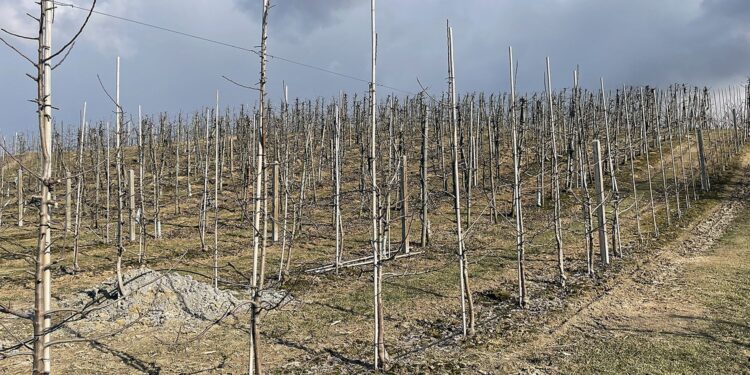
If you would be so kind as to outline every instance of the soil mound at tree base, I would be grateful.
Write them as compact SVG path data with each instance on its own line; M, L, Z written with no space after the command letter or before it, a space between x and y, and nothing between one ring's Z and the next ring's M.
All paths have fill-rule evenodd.
M59 307L89 311L80 320L67 324L72 327L87 330L102 323L114 323L119 326L129 325L137 322L152 327L158 327L173 323L183 324L188 328L223 319L227 316L247 312L251 306L249 293L239 293L216 289L211 285L195 280L189 275L184 275L172 272L159 272L146 268L142 268L123 273L124 291L125 297L119 297L116 286L116 279L113 277L94 288L88 289L61 303ZM261 304L266 305L279 305L290 297L286 292L273 290L261 292Z

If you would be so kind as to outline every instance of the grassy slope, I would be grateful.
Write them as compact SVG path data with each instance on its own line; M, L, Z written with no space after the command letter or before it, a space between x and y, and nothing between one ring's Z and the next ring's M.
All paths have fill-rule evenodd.
M673 252L659 258L647 278L634 278L637 282L626 287L632 290L614 293L614 300L627 295L627 301L616 301L594 312L585 323L556 340L557 347L535 358L551 372L613 374L750 374L750 252L750 207L745 205L725 232L712 247L695 253ZM747 169L739 173L718 192L708 199L708 205L717 205L720 199L737 199L729 196L730 191L748 183ZM690 232L678 237L677 242L686 241L686 248L699 247L690 241ZM747 194L737 198L746 200Z
M594 335L582 334L572 337L573 346L555 360L563 373L641 374L646 373L703 374L750 374L750 263L750 210L746 209L738 219L732 229L710 253L687 260L680 272L683 277L676 288L664 288L647 298L658 302L641 304L648 321L632 320L621 326ZM657 306L664 301L667 306Z
M516 371L512 361L506 361L520 344L547 333L548 329L582 304L618 283L614 275L674 237L664 228L662 239L642 249L626 249L626 260L617 262L592 283L585 275L584 253L578 225L579 208L573 201L566 203L565 227L566 261L570 276L569 287L563 291L553 285L555 263L547 214L533 208L527 208L528 231L537 235L529 242L528 261L532 307L527 313L515 309L515 255L509 221L496 226L488 225L486 216L479 221L466 244L470 252L471 279L478 312L478 337L462 344L453 334L461 326L458 310L458 271L453 253L452 222L449 198L435 193L436 208L432 211L434 242L425 255L387 266L384 297L386 308L386 344L391 356L398 359L393 372L411 373L430 371L445 372ZM366 270L347 270L340 275L308 276L298 271L331 260L332 237L329 226L306 225L295 246L294 274L284 287L306 303L295 311L273 312L264 316L261 327L266 345L264 353L268 366L276 371L303 371L314 366L317 372L366 372L371 355L371 284ZM119 374L157 368L169 373L207 369L224 363L222 372L241 372L246 359L245 316L212 328L205 336L192 342L176 345L179 326L156 329L138 327L95 345L76 344L57 347L54 355L58 371L90 373L107 368ZM170 185L165 187L165 239L149 242L149 267L173 268L210 274L210 255L199 251L195 218L200 184L194 183L194 197L183 201L183 214L173 215ZM53 299L84 289L112 275L114 249L98 242L93 229L87 229L81 265L88 271L74 277L55 272ZM249 269L248 249L250 231L238 221L239 210L228 211L235 198L237 175L228 186L222 216L220 246L222 265L230 262L245 270ZM32 300L27 264L22 260L4 258L0 270L0 298L20 307ZM367 219L357 217L358 194L350 194L345 204L347 258L367 254ZM330 220L327 205L330 189L324 176L317 206L309 208L309 216L320 224ZM3 239L19 240L26 249L34 244L32 224L23 229L3 227ZM696 203L687 221L695 220L718 201L711 197ZM633 212L625 216L624 243L633 243ZM128 245L126 268L137 267L137 245ZM269 248L269 273L277 272L278 245ZM57 259L69 266L69 242L55 250ZM356 186L356 172L352 169L345 175L347 191ZM641 189L644 232L650 232L650 216L646 216ZM222 276L237 282L243 280L228 269ZM9 328L28 333L17 321L8 321ZM13 371L25 368L21 358L14 358ZM484 199L476 199L475 216L484 208ZM656 212L663 229L663 205ZM400 231L397 223L393 231L395 243ZM643 161L637 166L642 181ZM413 239L419 228L412 228ZM32 221L34 212L26 212ZM431 183L439 185L437 176ZM529 191L534 182L527 181Z

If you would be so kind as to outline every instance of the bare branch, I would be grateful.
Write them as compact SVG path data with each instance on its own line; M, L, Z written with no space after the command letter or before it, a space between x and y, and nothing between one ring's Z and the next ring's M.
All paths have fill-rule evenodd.
M91 342L98 341L104 338L112 337L122 332L131 327L137 323L142 319L142 315L139 315L139 317L133 321L119 329L93 338L89 338L81 337L77 334L77 338L55 340L45 344L45 347L50 347L56 345L72 343L83 342Z
M37 41L39 40L38 37L30 37L14 33L2 28L0 31L4 32L10 35L23 39L29 40L33 40Z
M20 345L19 348L22 346L32 351L32 347L28 345L28 343L22 340L12 331L4 324L3 325L0 321L0 326L2 326L3 330L11 337Z
M76 40L81 34L88 23L93 12L96 4L97 0L94 0L84 22L76 33L61 49L44 60L42 61L45 63L52 60L63 52L70 47L72 47Z
M112 103L116 105L119 109L121 111L122 111L122 107L120 105L119 106L115 100L109 93L104 86L102 81L99 75L97 73L97 78L99 82L101 87L104 92L108 97Z
M33 318L33 313L14 310L10 309L10 308L0 304L0 313L3 313L15 316L19 318L28 319L30 319L29 320Z
M75 43L73 43L67 50L65 54L60 61L55 64L55 65L51 67L51 70L54 70L61 65L62 65L69 55L75 45Z
M258 88L247 85L244 85L237 82L223 75L222 74L222 78L240 87L252 90L256 90L256 91L260 90Z
M14 51L35 67L37 67L37 64L24 54L21 52L14 46L9 43L4 39L0 36L0 41L4 42L3 43Z
M23 169L28 172L34 177L39 180L43 180L41 176L36 173L31 169L25 166L22 162L6 149L6 148L1 142L0 144L0 148L2 148L5 153L9 156Z

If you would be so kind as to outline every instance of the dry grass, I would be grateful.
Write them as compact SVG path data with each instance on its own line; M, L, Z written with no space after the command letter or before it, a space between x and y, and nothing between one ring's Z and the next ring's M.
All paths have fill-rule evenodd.
M440 192L440 177L431 180L433 241L424 254L386 265L384 285L386 347L394 360L392 373L515 372L520 368L547 366L529 358L530 343L548 334L584 306L616 287L620 275L640 266L654 250L666 245L722 201L720 196L709 196L695 205L682 222L666 230L662 204L657 208L663 236L641 248L635 247L635 224L632 211L623 215L623 243L627 245L625 260L615 260L611 268L598 270L600 276L592 281L585 276L585 255L579 205L570 197L564 204L565 258L570 281L564 290L554 284L556 263L549 210L528 207L526 215L529 240L527 259L531 304L527 312L515 308L516 284L514 239L511 224L501 217L501 224L491 225L486 211L480 216L488 200L484 192L474 191L473 226L467 241L471 282L477 307L478 335L465 341L460 338L458 267L454 251L450 197ZM317 203L307 208L302 234L293 244L294 269L281 287L303 302L301 306L269 312L261 317L264 362L274 372L357 373L368 371L371 358L372 288L368 269L347 269L339 274L311 275L302 272L308 268L333 261L329 179L324 175L316 189ZM181 321L157 329L134 325L115 337L92 342L61 345L53 351L54 368L60 373L242 373L247 362L246 314L242 313L217 325L205 321L208 332L181 332ZM200 185L195 181L193 197L182 201L183 213L174 215L172 186L164 186L164 240L149 240L147 259L150 268L211 275L211 254L199 251L197 212ZM97 284L113 275L115 249L101 242L88 221L81 258L82 273L68 276L60 266L70 267L70 239L57 237L53 257L59 261L53 280L53 302ZM223 279L242 284L243 276L226 267L230 263L246 273L250 268L251 232L235 205L238 195L238 175L226 181L220 225L221 274ZM345 168L343 190L345 233L344 255L349 259L369 254L367 217L359 217L357 162L354 153ZM22 258L3 255L0 265L0 300L19 308L30 308L33 294L30 275L24 273L31 268ZM0 231L3 251L25 251L35 245L33 211L27 210L28 224L23 228L4 226ZM0 373L26 372L29 365L25 357L14 357L0 361ZM3 326L22 338L30 333L30 327L17 319L1 318ZM267 276L278 272L279 244L269 247ZM137 268L137 243L127 245L125 268ZM498 198L501 213L509 210L509 188L504 186ZM643 229L648 233L650 222L642 189ZM619 184L626 195L629 189L623 165ZM392 231L396 248L401 227L397 221ZM533 201L532 181L527 181L527 203ZM416 217L412 227L412 238L417 238L420 229ZM643 161L638 161L639 179L645 179ZM661 173L654 172L654 186L660 188ZM566 369L597 372L597 366ZM73 336L64 330L55 334L55 339ZM414 213L418 196L415 184L412 199ZM658 166L656 156L652 154L651 166ZM410 163L416 177L417 163ZM555 358L562 364L574 362Z

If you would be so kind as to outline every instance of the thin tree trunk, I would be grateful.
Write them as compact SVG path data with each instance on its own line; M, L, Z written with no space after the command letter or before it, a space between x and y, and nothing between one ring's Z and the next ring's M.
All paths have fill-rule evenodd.
M136 218L135 179L134 170L130 169L128 172L128 187L129 207L129 242L135 242L136 238Z
M49 314L51 294L51 249L50 186L52 175L52 131L51 62L49 58L51 54L53 2L49 0L40 0L40 9L39 52L37 67L37 98L39 121L41 159L42 163L42 185L36 260L34 317L33 322L34 329L33 354L33 374L49 374L51 370L50 349L47 345L50 341L50 329L51 318ZM21 184L21 176L19 172L19 184ZM21 219L18 224L23 224Z
M214 288L218 289L218 258L219 256L218 243L219 231L218 233L219 215L219 176L220 172L219 161L219 115L218 117L219 109L219 93L217 89L216 102L216 111L214 131L214 140L215 142L214 149L214 228L213 265L213 276Z
M642 245L644 240L641 228L641 222L639 201L634 162L635 157L633 145L633 138L629 114L629 103L627 93L624 88L624 99L626 107L625 110L625 117L628 145L630 164L631 180L633 191L634 209L636 221L636 226L639 244Z
M375 0L371 0L371 79L369 84L370 96L370 129L371 133L370 148L371 200L372 239L373 257L374 316L374 347L375 353L374 366L375 370L386 368L387 356L384 343L384 335L382 303L381 259L380 236L378 210L378 193L376 159L377 134L376 115L376 67L377 35L375 29Z
M24 210L25 206L24 197L23 169L19 167L17 174L17 180L16 184L17 198L18 214L17 227L24 227Z
M611 188L613 199L613 208L612 239L613 249L618 257L622 257L622 252L620 240L620 214L619 210L620 200L620 194L617 182L613 152L617 147L612 147L612 143L610 135L610 130L608 113L609 111L608 104L604 88L604 83L603 78L600 80L602 99L602 103L604 114L607 160L607 166L610 174Z
M66 171L65 174L65 219L64 230L66 237L72 226L71 224L72 218L72 180L71 176L70 171Z
M253 297L253 306L251 307L250 328L251 335L250 340L250 356L249 375L263 374L260 350L260 335L258 327L258 320L260 312L260 292L259 287L263 281L258 279L259 263L259 248L261 244L261 240L266 241L261 237L260 224L262 209L261 200L264 200L264 176L265 130L264 126L266 73L266 58L268 19L270 0L263 0L263 8L261 38L259 96L259 111L257 131L257 137L254 202L253 233L253 268L251 284L251 290Z
M123 172L121 142L121 132L122 110L120 103L120 59L118 55L117 59L116 76L116 89L115 98L116 106L115 137L117 180L117 185L118 205L116 233L117 259L116 271L117 275L117 285L120 296L124 297L126 293L123 286L122 273L122 257L124 253L123 236L123 228L124 224L123 219L124 202L123 181L124 179Z
M112 181L111 176L110 167L111 169L110 148L110 126L108 122L106 125L106 156L105 160L106 164L105 175L106 183L106 193L105 202L106 206L105 211L106 209L105 217L106 221L105 226L105 243L108 244L110 243L109 229L110 229L110 216L111 182Z
M519 148L518 131L516 121L516 99L515 84L514 63L512 47L509 47L509 56L510 78L511 87L510 102L511 129L513 166L514 173L513 192L513 204L515 220L517 259L518 280L519 290L519 307L526 308L528 304L528 298L526 289L524 235L521 193L521 178L520 167L521 157L519 154ZM523 113L523 106L520 111Z
M85 179L83 168L83 151L85 144L86 125L85 124L87 103L85 101L82 114L79 139L77 168L78 172L77 180L76 193L75 221L74 228L73 269L76 273L79 269L78 259L79 249L81 218L81 207L83 195L83 187Z
M463 336L470 336L474 334L474 315L473 300L469 284L467 256L466 257L460 205L460 183L459 170L457 100L456 95L455 76L453 46L452 28L447 24L449 64L449 90L451 109L452 143L452 155L454 210L456 222L456 231L458 246L458 250L460 277L460 284L463 331Z
M646 156L646 162L648 181L649 188L650 206L652 215L653 229L653 235L655 238L659 238L659 232L656 219L655 207L654 202L653 195L652 178L651 169L648 146L648 141L645 135L645 130L644 130L642 142L643 143L644 153ZM643 124L643 128L646 129L646 124L644 94L643 89L641 89L641 109Z
M402 247L401 251L406 254L410 253L409 218L410 220L409 203L408 179L407 158L405 152L402 156L401 169L401 205L402 209L401 216L401 223L402 235L401 237Z
M206 109L206 126L204 143L205 143L204 171L203 176L203 191L199 217L199 231L202 251L206 251L206 236L207 222L208 198L208 185L209 157L210 141L209 137L210 127L210 110Z
M421 201L421 237L420 244L423 248L429 244L429 237L428 198L427 168L428 136L429 127L428 123L429 119L429 106L424 105L422 132L421 162L420 169Z
M143 125L141 108L139 105L138 110L138 136L139 170L139 189L138 193L139 197L138 218L140 228L139 233L139 264L143 264L145 260L146 246L146 228L145 215L144 190L145 152L143 138Z
M706 164L706 160L704 144L703 135L702 129L696 125L696 129L698 144L698 156L700 168L701 178L701 185L704 191L710 190L710 182L707 171Z
M335 258L336 272L338 273L339 267L341 263L343 242L342 234L342 223L340 201L340 136L341 128L339 118L339 108L337 104L335 108L334 127L334 209L334 224L336 236L335 253Z
M654 91L654 95L656 118L656 138L659 155L659 159L661 172L665 206L665 210L667 226L671 226L671 213L667 186L666 171L664 163L664 159L661 138L661 105L656 93Z
M553 215L558 264L559 280L560 285L564 287L566 279L565 272L562 236L561 211L560 190L556 136L555 120L552 96L552 89L550 65L549 56L546 60L547 93L552 151L552 175L554 208Z

